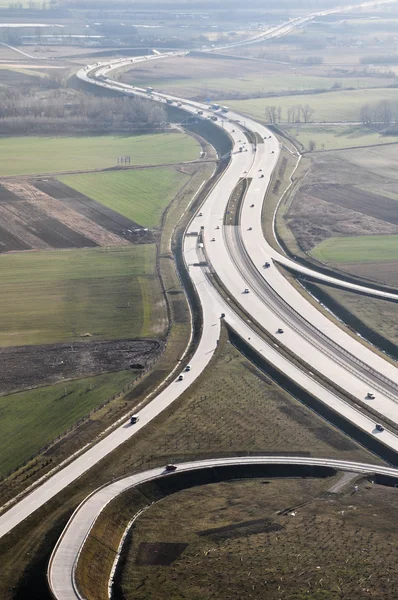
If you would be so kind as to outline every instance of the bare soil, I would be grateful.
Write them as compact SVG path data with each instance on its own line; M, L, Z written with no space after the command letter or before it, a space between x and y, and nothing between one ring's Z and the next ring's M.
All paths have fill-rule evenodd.
M377 235L398 234L398 202L390 196L396 189L396 180L368 169L368 165L353 164L344 158L349 154L342 151L331 153L314 155L309 170L295 193L286 218L287 223L292 231L301 249L306 253L320 242L332 236Z
M163 348L164 342L158 340L144 339L117 340L96 342L90 340L72 344L68 343L31 346L10 347L2 349L0 366L1 396L13 392L55 383L70 379L81 378L102 373L125 370L130 368L143 369L158 357Z
M153 242L153 233L143 232L141 227L127 218L55 180L51 180L34 182L24 181L17 182L5 181L0 185L0 252L19 251L33 249L58 249L103 246L122 246L131 243L146 243Z
M312 187L300 189L300 200L294 203L288 214L287 222L301 248L306 252L310 250L322 241L332 236L375 234L398 234L398 226L364 214L358 211L341 206L339 201L335 202L339 192L335 192L332 186ZM323 199L315 195L319 194ZM329 196L330 200L325 199Z

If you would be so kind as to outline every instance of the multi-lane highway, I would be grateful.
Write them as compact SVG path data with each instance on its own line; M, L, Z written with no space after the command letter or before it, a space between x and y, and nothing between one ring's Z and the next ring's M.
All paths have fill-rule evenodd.
M48 580L53 596L58 600L81 600L83 596L79 592L75 577L77 561L83 545L99 515L109 502L127 490L147 482L171 476L164 467L153 469L121 479L101 488L84 500L74 513L58 541L50 560L48 570ZM398 469L346 461L301 457L256 456L258 457L237 457L214 459L183 463L178 465L178 473L184 473L221 467L233 467L277 465L297 465L309 467L315 467L313 476L316 476L316 468L328 467L337 471L346 471L355 473L372 475L381 474L393 477L398 477Z
M125 423L55 475L0 517L0 537L5 534L122 443L130 438L176 399L206 367L216 347L220 332L220 316L223 312L227 322L273 365L334 410L391 449L398 451L398 436L389 430L377 431L373 420L362 413L359 406L368 402L381 414L398 423L397 369L339 328L318 311L293 288L273 265L264 271L264 260L288 260L267 244L261 229L261 213L264 196L279 155L279 142L267 129L245 117L245 126L264 140L255 147L245 140L241 116L229 112L222 125L230 133L234 147L230 164L202 207L202 216L195 215L188 229L189 233L203 229L204 249L199 246L199 237L185 236L184 256L203 308L204 323L202 337L191 363L191 370L182 381L172 383L139 413L140 420L133 426ZM179 53L172 53L125 59L88 66L77 74L85 81L131 95L145 95L145 91L112 81L108 76L112 70L126 64L148 60L160 60ZM281 344L300 357L314 369L349 392L359 402L357 408L321 385L310 371L300 368L281 355L278 348ZM207 276L207 272L216 272L229 295L268 332L279 338L278 343L267 343L252 330L251 323L239 317L225 298L220 296ZM251 185L242 205L239 226L224 226L224 214L231 194L239 180L245 177L251 178ZM202 109L205 117L210 115L209 106L174 98L182 104L182 108L193 114ZM171 97L154 92L153 99L163 102ZM209 267L192 266L202 260L204 250ZM364 400L368 391L375 391L376 399ZM379 291L360 286L362 290L381 295ZM243 146L246 151L240 152L238 147ZM283 329L283 334L276 333L279 328ZM354 289L353 284L343 284Z

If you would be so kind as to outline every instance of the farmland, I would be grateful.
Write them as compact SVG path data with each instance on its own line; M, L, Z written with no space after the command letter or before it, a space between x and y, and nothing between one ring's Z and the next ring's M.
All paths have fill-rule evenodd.
M128 558L122 576L123 598L139 600L153 598L238 599L245 598L273 600L310 597L314 600L342 597L357 600L379 596L393 600L398 582L394 554L397 548L397 529L395 515L398 505L398 497L394 489L370 484L366 479L358 483L358 491L353 494L353 484L349 484L342 494L326 494L331 482L319 480L277 480L260 478L256 480L224 482L188 489L163 499L141 515L134 527L134 536L129 539ZM163 563L162 542L167 544L169 562Z
M134 379L134 373L130 370L73 381L66 382L51 386L0 397L0 479L5 475L58 436L66 431L79 420Z
M368 236L338 237L332 237L325 240L315 247L311 253L313 257L323 262L332 263L363 262L377 262L397 260L398 267L398 235L384 236L378 236L366 235Z
M37 137L36 136L3 138L0 147L0 176L59 172L71 170L97 169L115 166L119 156L131 156L131 165L159 164L164 163L176 163L198 158L200 149L197 142L190 136L176 132L171 133L144 135L127 136Z
M384 136L376 130L360 126L334 125L330 126L324 125L310 125L301 124L294 126L283 126L283 130L293 137L308 150L310 141L315 142L316 150L324 150L341 149L359 146L366 147L381 144L389 144L398 142L398 136Z
M68 341L77 341L88 332L95 339L127 338L145 336L156 336L162 333L166 318L162 293L155 271L155 246L149 244L119 248L19 253L2 255L0 262L0 277L2 281L0 292L0 346L50 343Z
M293 95L271 99L263 98L243 100L228 100L229 106L236 111L257 119L264 121L266 107L274 105L282 106L282 121L287 122L287 110L292 106L300 104L308 104L315 110L313 120L321 122L331 122L352 121L357 122L360 117L360 109L366 103L376 103L383 100L398 101L398 89L379 88L381 89L367 89L365 94L363 90L341 91L342 90L317 94Z
M0 252L18 251L35 249L40 250L104 246L124 246L130 243L147 243L154 240L150 232L136 231L137 224L114 211L104 207L99 203L51 180L36 182L16 182L5 181L0 187L0 215L1 219L0 232Z
M293 65L285 66L270 63L254 62L244 60L212 59L191 57L179 57L146 65L133 67L119 75L119 79L124 82L143 87L150 85L156 89L166 91L189 98L219 98L226 94L228 98L250 97L251 96L309 91L319 89L327 90L335 86L337 77L315 74L309 69L301 69ZM375 87L382 87L389 84L388 78L345 77L340 82L343 86L356 88Z
M188 181L189 176L179 169L169 168L155 168L121 172L111 172L91 174L78 174L59 177L59 180L83 194L90 197L144 227L158 227L163 213L181 187Z

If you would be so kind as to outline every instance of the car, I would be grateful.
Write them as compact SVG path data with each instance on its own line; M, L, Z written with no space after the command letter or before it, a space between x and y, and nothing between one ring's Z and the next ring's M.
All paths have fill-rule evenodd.
M213 242L215 242L216 241L214 237L210 240Z
M169 472L173 472L177 470L177 466L176 466L172 464L167 464L165 468L166 471Z
M203 230L204 230L204 226L202 225L200 229Z
M136 415L134 415L130 417L130 423L133 424L137 423L137 422L139 419L140 418Z
M249 289L247 288L245 288L244 291L245 294L248 294L249 293Z
M376 423L375 425L375 429L380 432L384 431L384 427L379 423Z
M274 154L274 151L271 151L271 154Z
M182 105L181 101L180 103L179 101L177 104L178 107L181 107Z
M264 268L269 268L270 267L270 263L268 262L267 262L264 264Z
M260 168L259 171L260 173L262 170L262 168Z
M220 317L223 318L225 318L225 313L221 313Z
M199 212L198 215L200 217L202 217L203 216L203 212Z
M282 328L278 328L277 333L279 334L283 334L284 332L284 330Z
M219 230L220 228L219 224L217 227L216 225L216 230Z
M248 226L248 231L251 231L252 229L251 225L249 228Z
M199 115L203 115L203 111L201 110L197 110L197 114Z
M184 378L185 377L181 374L180 374L177 379L177 381L182 381Z
M262 174L261 173L260 178L264 178L264 174Z
M375 395L373 393L369 392L368 392L366 396L367 399L375 399Z
M187 372L191 371L191 365L188 364L185 368L186 373Z
M250 206L251 207L252 207L256 206L252 203Z

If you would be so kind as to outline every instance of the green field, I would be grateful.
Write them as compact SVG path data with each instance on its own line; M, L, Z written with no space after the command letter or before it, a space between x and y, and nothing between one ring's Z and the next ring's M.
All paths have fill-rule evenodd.
M86 332L98 339L110 339L158 335L163 329L165 317L163 297L159 282L155 274L155 245L140 245L109 249L103 248L64 251L46 251L0 255L0 346L50 343L79 340Z
M337 237L332 237L323 241L310 251L313 257L323 262L339 263L358 262L391 261L398 260L398 235L365 235L367 236Z
M376 131L360 126L322 126L306 125L302 125L283 128L288 134L299 142L308 150L310 139L316 143L316 150L343 149L358 146L368 146L398 142L398 136L384 136Z
M267 106L281 106L283 110L282 121L287 122L287 109L292 106L301 104L302 105L309 104L315 111L312 121L319 121L329 122L352 121L359 121L361 105L377 103L382 100L390 100L394 102L398 101L398 89L391 89L381 88L375 89L330 92L319 94L291 95L292 96L267 99L231 100L225 100L225 103L238 112L251 116L260 120L265 120L265 110Z
M172 167L154 168L130 171L70 175L59 177L60 181L86 195L98 201L139 224L146 227L159 227L163 212L173 199L178 191L188 181L189 176Z
M102 375L22 392L0 398L0 478L18 466L45 445L61 434L96 407L120 390L128 383L134 379L134 375L130 370Z
M118 156L131 156L131 165L174 163L199 158L200 149L198 143L194 138L177 132L172 133L125 136L39 137L35 136L2 138L0 146L0 175L6 175L44 173L112 167L116 165Z

